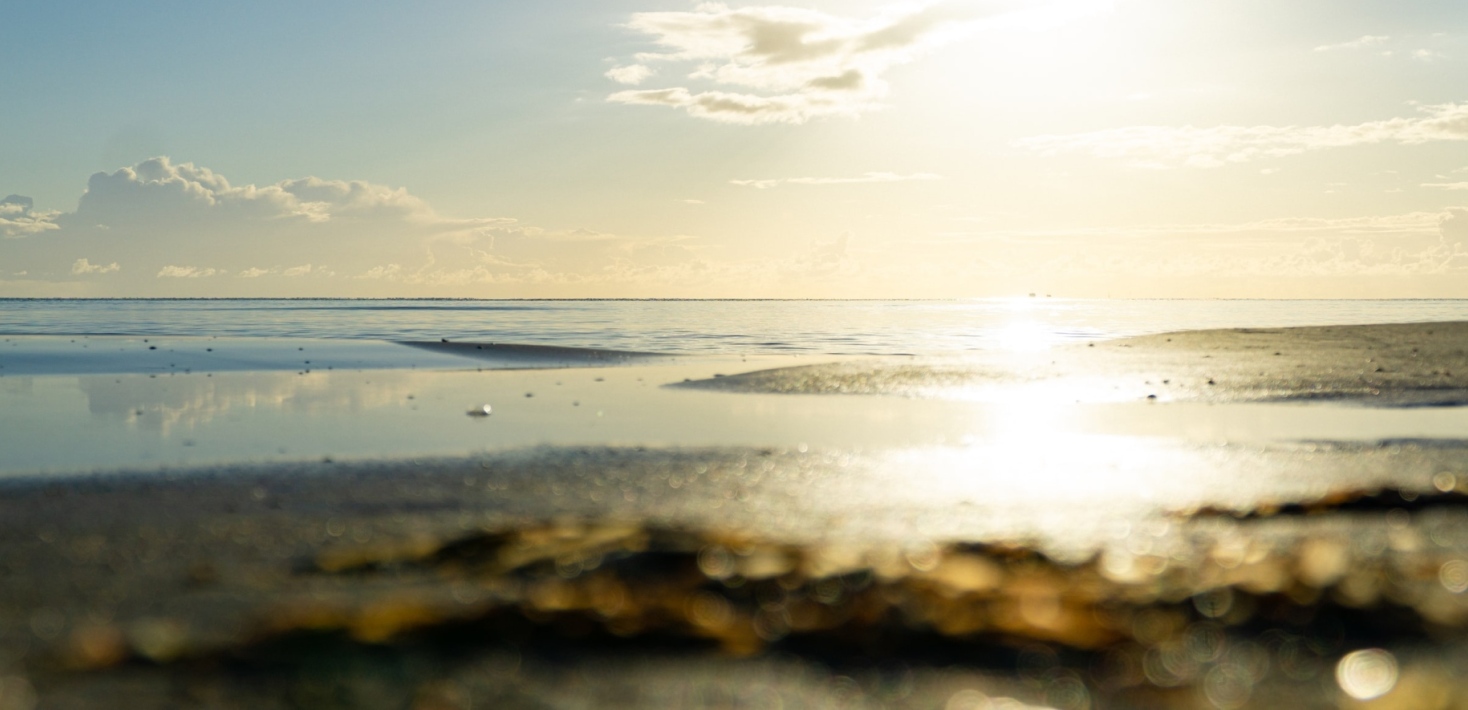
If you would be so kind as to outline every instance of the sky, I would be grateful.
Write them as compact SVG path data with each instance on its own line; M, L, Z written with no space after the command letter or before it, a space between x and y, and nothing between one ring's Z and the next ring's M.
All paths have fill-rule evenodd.
M5 1L0 27L0 297L73 296L623 298L967 298L1045 293L1060 297L1348 298L1468 297L1468 4L1458 0L1043 0L827 1L761 5L662 0L225 3Z

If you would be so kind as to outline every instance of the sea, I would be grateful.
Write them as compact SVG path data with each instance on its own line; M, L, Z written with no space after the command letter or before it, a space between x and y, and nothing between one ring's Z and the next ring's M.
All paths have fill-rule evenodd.
M425 299L360 300L338 299L0 299L0 335L96 335L435 341L443 339L687 354L802 354L877 355L953 353L993 348L1018 335L1051 344L1185 330L1468 320L1468 300L1096 300L1025 297L961 300L447 300Z

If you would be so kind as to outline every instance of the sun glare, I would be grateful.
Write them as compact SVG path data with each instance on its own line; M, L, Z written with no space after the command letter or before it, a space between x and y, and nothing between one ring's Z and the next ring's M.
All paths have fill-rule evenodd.
M1011 322L994 331L994 342L999 349L1009 352L1039 352L1047 350L1057 344L1059 338L1051 329L1036 321L1026 320Z

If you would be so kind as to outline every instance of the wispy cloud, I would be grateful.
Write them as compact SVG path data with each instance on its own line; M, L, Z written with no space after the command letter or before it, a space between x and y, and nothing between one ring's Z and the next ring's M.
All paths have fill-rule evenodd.
M1468 209L1452 208L1442 211L1345 218L1279 218L1237 223L1149 224L1083 229L985 231L950 236L946 248L955 254L983 254L985 268L994 273L1047 273L1077 280L1104 273L1114 285L1118 276L1135 277L1143 284L1150 278L1201 279L1198 284L1216 283L1212 279L1253 278L1283 279L1274 285L1295 279L1338 279L1361 288L1371 283L1365 277L1403 278L1433 276L1459 278L1468 271ZM944 245L934 244L931 249L942 250Z
M120 266L116 261L105 265L99 264L92 264L87 258L80 258L75 261L71 268L71 273L75 275L116 273L120 270Z
M626 27L651 37L660 50L636 55L637 64L612 70L608 76L621 83L637 83L647 76L635 67L655 63L686 63L694 66L687 79L741 89L737 91L680 86L616 92L607 98L614 103L676 107L700 118L736 124L800 123L822 116L854 116L880 107L889 88L882 76L893 67L913 61L938 48L966 36L997 18L977 11L971 2L941 0L934 2L891 5L870 18L854 19L801 8L781 6L730 7L717 3L705 3L688 12L650 12L634 14ZM1063 0L1005 16L1013 24L1030 27L1066 21L1110 8L1106 0Z
M621 84L634 85L639 85L654 74L654 70L644 64L634 64L623 66L618 66L606 71L605 76Z
M157 273L156 278L202 278L222 275L227 272L213 268L190 266L166 265Z
M1357 50L1375 47L1390 41L1391 37L1384 35L1366 35L1349 41L1333 44L1322 45L1314 48L1315 52L1327 52L1345 50Z
M1450 182L1448 183L1421 183L1421 187L1455 191L1460 190L1468 190L1468 182Z
M902 182L911 181L928 181L942 179L940 175L929 173L900 174L888 172L867 172L860 176L852 177L802 177L794 178L729 180L731 184L759 189L768 189L784 185L814 185L818 186L829 185Z
M1149 240L1183 238L1227 238L1231 240L1258 240L1265 243L1284 237L1300 238L1323 236L1389 238L1438 233L1445 222L1461 211L1456 209L1445 212L1415 212L1390 215L1335 218L1301 217L1276 218L1233 223L1164 223L1088 228L1029 229L1008 231L992 230L982 233L987 238L1010 238L1034 241L1049 238L1080 238L1090 240L1105 237L1121 240Z
M1208 168L1333 148L1378 144L1418 145L1427 143L1468 140L1468 103L1421 106L1419 116L1394 118L1351 125L1313 126L1218 126L1209 128L1152 126L1139 126L1068 135L1044 135L1018 140L1015 145L1049 156L1065 153L1085 153L1097 158L1120 159L1139 167L1167 167L1180 166Z

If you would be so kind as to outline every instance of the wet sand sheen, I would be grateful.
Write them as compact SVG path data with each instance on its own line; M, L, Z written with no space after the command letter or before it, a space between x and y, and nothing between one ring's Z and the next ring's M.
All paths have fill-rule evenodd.
M629 692L627 705L650 705L683 692L736 693L719 679L740 676L790 705L842 702L849 706L934 705L1001 695L1048 707L1335 706L1335 664L1352 649L1386 645L1403 664L1393 703L1406 708L1467 692L1447 670L1464 657L1468 578L1468 443L1452 439L1222 443L1077 433L1054 444L1045 411L1088 398L1167 412L1168 400L1240 401L1327 400L1403 406L1460 402L1468 325L1406 326L1173 334L1014 357L994 355L967 360L852 361L701 380L663 393L738 399L738 394L680 392L681 387L791 393L862 393L879 406L895 395L935 398L934 418L953 415L940 400L985 400L1023 415L974 442L749 442L712 446L554 446L425 459L231 466L11 481L0 484L0 676L0 692L39 693L49 706L100 706L126 694L132 707L192 704L261 707L316 705L396 707L538 706L574 675L585 691ZM642 413L649 440L674 409ZM305 664L302 655L323 653L339 664Z
M689 383L690 387L746 392L873 394L980 399L1006 398L1022 388L1026 394L1062 401L1121 401L1151 398L1166 401L1253 402L1321 401L1388 406L1448 406L1468 404L1468 322L1195 331L1139 337L1025 353L980 353L957 360L871 360L754 372L735 377Z

